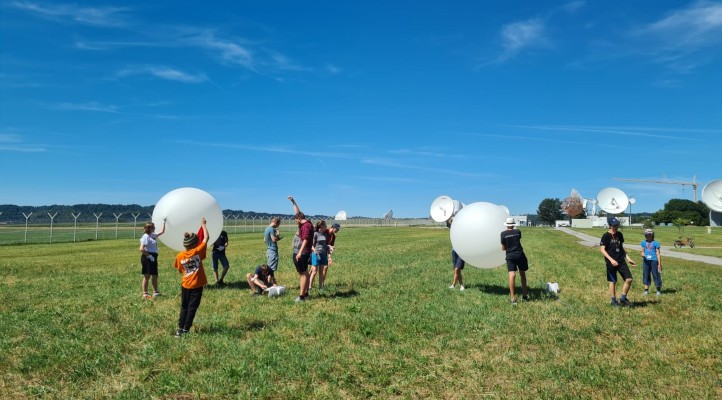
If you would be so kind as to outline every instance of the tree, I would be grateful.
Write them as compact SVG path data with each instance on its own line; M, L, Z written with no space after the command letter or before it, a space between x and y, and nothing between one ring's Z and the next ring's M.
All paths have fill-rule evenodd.
M567 216L571 219L576 218L585 218L586 216L585 212L581 198L574 196L565 199L562 203L562 209Z
M539 220L552 226L554 225L556 220L563 219L562 207L561 200L557 198L546 198L539 204L537 212Z
M709 225L709 209L703 202L695 202L684 199L670 199L664 206L663 210L658 211L652 215L652 219L657 223L674 223L676 219L681 219L698 226L704 226Z

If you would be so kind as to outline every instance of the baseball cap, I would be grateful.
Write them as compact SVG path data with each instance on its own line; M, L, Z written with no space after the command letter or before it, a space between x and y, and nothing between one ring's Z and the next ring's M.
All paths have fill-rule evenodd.
M332 223L332 228L334 228L338 230L342 229L341 228L340 224L336 223L334 223L333 225Z
M615 217L610 217L612 218L608 218L608 224L611 226L616 226L620 225L620 221Z

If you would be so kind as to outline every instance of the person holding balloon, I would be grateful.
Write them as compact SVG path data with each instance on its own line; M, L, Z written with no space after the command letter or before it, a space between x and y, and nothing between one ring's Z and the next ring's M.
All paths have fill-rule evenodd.
M518 269L521 280L522 290L522 301L529 301L526 274L528 267L528 262L521 243L522 234L520 230L515 229L515 221L513 217L508 217L505 223L507 229L501 233L501 247L506 253L506 259L509 276L510 301L512 305L517 304L515 296L515 282L516 272Z
M175 336L180 337L188 333L192 325L197 311L201 302L204 286L208 283L202 261L206 256L206 246L209 236L205 218L201 218L202 240L196 233L188 232L184 233L183 245L186 249L178 253L175 260L174 267L182 274L181 287L181 305L178 323L178 329Z
M298 226L298 230L295 235L292 243L293 259L292 259L299 277L299 296L294 300L297 302L303 302L308 298L309 284L309 275L308 266L310 262L312 251L312 245L314 234L314 227L311 221L307 220L305 215L298 206L292 195L287 197L292 203L294 210L294 218Z
M155 233L155 224L152 222L147 222L144 227L144 233L140 239L141 264L143 277L142 284L142 297L149 300L161 295L158 288L158 248L157 241L159 237L165 233L166 226L164 218L161 232ZM153 293L152 298L148 292L148 283L150 279L153 289Z
M458 283L460 287L460 291L464 291L463 279L462 272L465 266L465 262L452 247L451 255L453 268L454 268L454 273L453 277L452 284L448 289L455 289L456 284ZM450 228L453 222L453 217L446 222L447 227Z

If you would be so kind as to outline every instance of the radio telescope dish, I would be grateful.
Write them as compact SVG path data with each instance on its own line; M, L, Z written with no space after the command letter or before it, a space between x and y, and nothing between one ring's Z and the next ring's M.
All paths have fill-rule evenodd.
M712 210L718 212L722 212L722 180L714 180L705 186L702 191L702 199L705 204Z
M347 215L345 211L339 211L334 218L335 220L339 221L343 220L347 220Z
M454 201L451 197L443 195L436 198L432 203L430 209L430 215L432 219L436 222L446 222L455 214L454 209L455 208Z
M597 200L600 208L610 214L615 214L623 212L629 204L629 200L625 193L621 190L613 187L608 187L600 191L597 196Z
M634 205L636 203L636 199L634 197L630 197L632 198L629 198L629 204Z
M393 210L391 209L384 214L382 218L385 219L392 219L393 217Z
M506 212L506 214L511 215L510 211L508 207L504 205L499 205L500 208Z

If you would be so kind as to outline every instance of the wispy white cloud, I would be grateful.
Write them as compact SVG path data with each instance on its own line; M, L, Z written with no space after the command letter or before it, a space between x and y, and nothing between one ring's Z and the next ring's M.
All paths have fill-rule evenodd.
M443 153L439 151L430 151L416 150L405 148L398 148L400 149L388 150L388 153L401 156L419 156L424 157L447 158L455 158L457 159L466 158L466 156L459 154L453 154Z
M186 140L177 140L176 143L185 144L195 146L228 148L249 151L265 152L285 154L301 155L313 157L336 158L349 158L350 156L346 154L315 151L300 150L291 146L252 146L233 143L211 143Z
M127 8L113 7L81 7L75 4L46 4L24 1L16 1L8 3L8 6L16 9L23 10L43 18L61 21L67 21L91 25L117 27L126 25L126 19L123 13L128 10Z
M468 177L485 177L496 176L492 174L469 173L469 172L437 168L417 165L405 164L399 162L395 160L379 159L363 159L362 163L371 165L375 165L392 168L416 170L452 175Z
M339 74L344 71L340 68L336 66L331 64L327 64L325 67L326 72L333 75Z
M556 126L534 125L500 125L516 128L551 131L562 132L566 131L573 132L580 132L606 134L613 134L625 136L634 136L652 138L691 141L701 141L699 139L682 134L676 135L671 135L650 132L675 132L682 133L686 132L707 133L712 133L721 134L722 130L718 131L712 130L678 129L664 128L642 127L637 128L633 127L609 127L587 126Z
M574 0L576 1L571 1L561 6L561 9L569 13L575 13L586 5L586 1L584 0Z
M0 151L11 152L44 152L47 150L45 147L36 145L30 145L23 142L23 136L16 134L12 134L0 133Z
M716 52L722 42L722 3L703 1L697 1L685 8L675 10L658 20L633 29L630 33L630 37L638 41L632 50L637 54L645 56L656 63L664 65L679 74L687 74L701 65L707 64L712 56L704 53L710 50Z
M63 102L49 105L48 107L52 109L58 110L77 111L91 111L96 112L115 113L119 113L119 108L113 105L104 105L94 101L83 103L75 103Z
M504 25L501 30L501 44L504 50L502 54L497 58L497 62L502 62L514 57L528 49L539 47L543 47L548 45L549 41L545 35L545 24L540 18L533 18L528 20L515 22Z
M115 76L122 77L137 75L149 75L161 79L181 82L186 83L202 83L208 81L208 79L206 75L202 73L196 74L191 74L166 66L156 66L146 65L144 66L132 66L119 71Z

